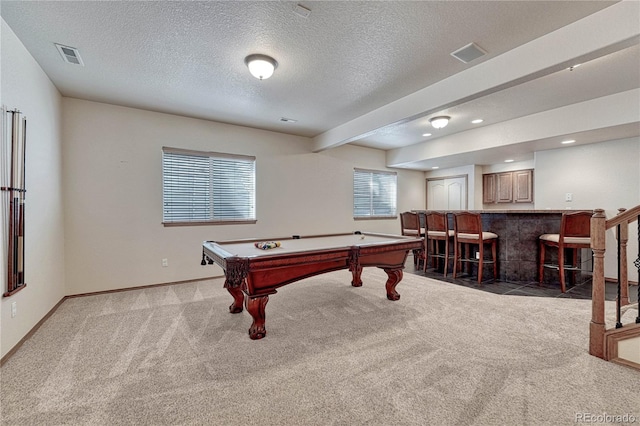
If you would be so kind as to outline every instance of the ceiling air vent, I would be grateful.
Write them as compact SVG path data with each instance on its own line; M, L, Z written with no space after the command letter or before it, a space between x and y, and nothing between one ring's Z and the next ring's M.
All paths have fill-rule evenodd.
M300 4L297 4L294 9L294 13L304 18L308 18L311 12L312 11L308 8Z
M83 62L79 54L79 52L76 48L54 43L56 47L61 55L64 61L71 64L84 66Z
M486 54L484 50L474 43L471 43L451 53L452 56L461 61L465 63L468 63Z

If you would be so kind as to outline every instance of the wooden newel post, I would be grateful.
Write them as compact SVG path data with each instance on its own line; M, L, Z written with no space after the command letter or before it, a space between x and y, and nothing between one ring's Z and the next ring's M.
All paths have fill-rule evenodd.
M604 308L605 294L604 259L605 249L606 227L606 216L603 209L596 209L591 219L590 234L591 232L591 246L594 258L592 294L592 317L590 325L590 336L589 353L594 356L604 359L604 336L606 328L605 321L605 306Z

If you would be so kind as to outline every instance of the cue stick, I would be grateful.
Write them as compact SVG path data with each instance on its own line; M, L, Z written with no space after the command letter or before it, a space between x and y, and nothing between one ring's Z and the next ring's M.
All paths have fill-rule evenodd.
M7 291L3 296L9 296L26 285L24 281L24 261L25 255L24 232L25 192L24 185L25 181L26 139L26 118L22 118L19 110L7 111L12 114L10 151L5 159L10 159L9 186L0 188L4 191L9 192L9 202L7 219L8 223L7 260ZM3 124L6 122L3 116ZM2 152L5 153L5 147Z

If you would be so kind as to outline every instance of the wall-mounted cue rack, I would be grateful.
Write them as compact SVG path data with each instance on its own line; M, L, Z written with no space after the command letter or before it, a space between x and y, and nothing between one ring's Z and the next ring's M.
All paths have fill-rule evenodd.
M2 223L7 231L5 240L3 241L7 259L7 287L3 297L11 296L26 286L25 277L25 246L24 242L25 216L25 160L26 138L26 119L19 110L7 110L3 108L2 113L2 174L1 178L2 204Z

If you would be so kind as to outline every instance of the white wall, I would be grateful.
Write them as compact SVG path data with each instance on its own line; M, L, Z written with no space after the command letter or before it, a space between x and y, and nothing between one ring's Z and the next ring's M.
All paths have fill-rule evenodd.
M534 195L536 209L592 209L601 208L605 210L607 218L615 217L620 207L629 208L640 205L640 138L625 139L538 152L535 154ZM616 244L614 231L610 230L607 234L605 260L605 276L612 278L616 276ZM637 226L630 227L628 250L629 255L632 260L638 251ZM629 264L629 276L631 280L637 280L637 271ZM565 202L565 193L573 193L573 202Z
M264 238L360 230L399 233L399 220L376 220L354 221L352 217L352 187L354 167L386 170L384 151L351 146L346 146L320 153L311 153L311 139L237 126L68 98L63 98L64 201L67 208L65 219L65 245L68 294L73 294L193 279L223 274L217 266L200 266L202 241L244 238ZM256 156L257 192L257 223L253 225L223 225L168 227L162 226L161 150L165 146ZM424 206L424 181L422 172L398 170L399 212ZM162 258L168 259L169 267L161 267Z
M60 124L61 98L57 90L3 19L1 25L1 104L10 110L17 109L23 112L28 119L26 154L25 251L25 276L27 287L10 297L2 298L0 302L0 328L1 352L3 356L21 340L65 295L64 280L64 235L61 181L61 155ZM2 292L6 291L6 248L3 243L0 271L2 279ZM10 304L16 301L17 313L16 318L11 318ZM5 242L7 229L2 224L2 241Z
M629 208L640 204L640 162L640 138L627 139L541 151L535 154L535 203L537 209L583 209L604 208L609 216L616 213L619 207ZM573 194L573 202L565 202L565 196L568 192Z

